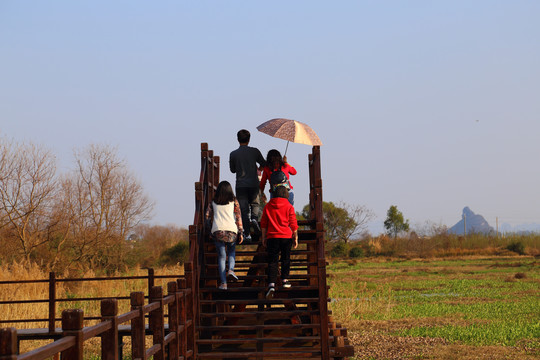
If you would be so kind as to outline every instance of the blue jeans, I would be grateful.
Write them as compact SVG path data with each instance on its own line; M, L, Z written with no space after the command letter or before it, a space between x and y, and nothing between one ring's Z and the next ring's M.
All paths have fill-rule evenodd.
M222 284L227 282L226 279L226 269L225 271L226 263L226 259L228 255L229 263L229 270L234 270L235 262L235 250L236 242L226 243L222 241L215 241L215 245L218 255L218 271L220 278Z

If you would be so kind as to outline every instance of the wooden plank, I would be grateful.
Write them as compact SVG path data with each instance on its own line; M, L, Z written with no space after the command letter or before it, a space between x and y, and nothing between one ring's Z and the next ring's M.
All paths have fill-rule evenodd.
M76 340L75 336L67 336L63 338L41 347L20 355L16 358L19 360L40 360L45 359L51 357L72 347L76 346Z

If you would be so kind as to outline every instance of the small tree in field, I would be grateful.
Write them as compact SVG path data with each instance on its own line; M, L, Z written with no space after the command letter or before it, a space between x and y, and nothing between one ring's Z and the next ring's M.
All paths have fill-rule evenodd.
M333 242L339 242L348 243L351 238L367 228L367 224L374 217L374 213L364 205L353 205L342 202L335 204L332 202L323 202L323 207L325 234L326 241ZM304 218L309 218L309 205L306 205L303 209L301 216Z
M399 211L395 205L392 205L387 212L387 217L384 222L384 226L387 231L387 234L396 238L399 233L403 231L409 231L409 225L408 220L404 220L403 214Z

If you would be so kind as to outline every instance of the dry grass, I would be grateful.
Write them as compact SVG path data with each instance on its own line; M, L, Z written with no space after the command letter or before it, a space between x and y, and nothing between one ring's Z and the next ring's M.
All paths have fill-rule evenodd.
M56 294L57 299L128 296L132 291L144 291L147 296L147 279L135 279L133 280L89 281L67 282L57 281ZM46 282L41 283L7 284L0 285L0 301L16 301L25 300L48 299L49 295L49 286ZM30 319L48 319L48 303L33 303L31 304L0 304L1 320ZM49 274L43 271L35 264L27 265L15 263L10 266L0 268L0 281L48 280ZM56 308L56 318L60 317L62 310L72 308L83 309L85 316L100 316L100 301L96 301L72 301L58 302ZM39 322L13 323L2 324L1 327L14 327L18 329L44 328L48 326L46 321ZM156 269L155 275L183 275L183 266ZM21 353L45 344L50 341L26 341L21 344ZM117 274L117 276L147 276L147 269L136 269L126 274ZM129 311L129 300L120 300L119 305L119 314ZM155 285L163 286L166 294L166 284L173 279L155 279ZM95 351L92 343L98 344L100 339L94 339L87 344L90 352ZM97 277L94 272L85 273L85 278ZM93 325L97 321L86 321L84 326ZM61 276L57 274L57 279L67 278L67 274ZM60 326L58 321L55 326Z

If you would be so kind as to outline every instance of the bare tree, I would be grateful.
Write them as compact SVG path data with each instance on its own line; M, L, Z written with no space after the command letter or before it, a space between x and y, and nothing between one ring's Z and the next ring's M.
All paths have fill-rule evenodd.
M130 231L140 222L149 218L154 205L144 193L142 186L139 182L130 172L125 161L119 159L115 148L103 145L91 145L82 151L75 154L77 168L75 172L63 182L63 193L67 198L64 202L68 211L69 224L71 241L75 254L74 261L84 264L94 264L106 267L114 263L119 263L124 253L123 249L126 238Z
M0 141L0 227L9 227L12 235L17 241L19 250L26 260L30 260L34 250L49 240L48 233L51 225L49 215L56 188L56 159L49 150L31 143L19 143Z

